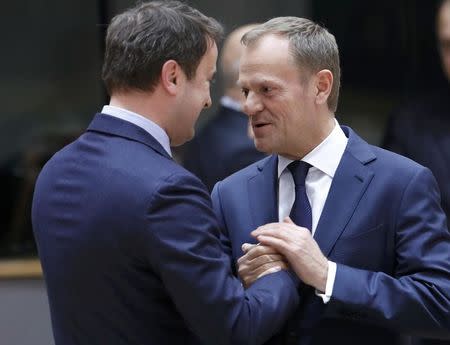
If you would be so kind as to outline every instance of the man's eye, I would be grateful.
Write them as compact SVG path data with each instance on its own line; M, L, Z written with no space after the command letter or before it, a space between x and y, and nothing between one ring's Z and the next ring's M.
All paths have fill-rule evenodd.
M245 98L247 98L249 91L248 89L243 89L245 88L241 89L241 91Z
M267 93L272 91L272 88L270 87L262 87L262 91L263 93Z

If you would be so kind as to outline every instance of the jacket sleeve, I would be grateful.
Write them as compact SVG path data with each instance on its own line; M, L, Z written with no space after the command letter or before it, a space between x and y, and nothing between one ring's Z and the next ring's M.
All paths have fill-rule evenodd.
M211 196L213 209L217 218L219 226L219 237L224 251L229 258L232 269L234 274L236 275L236 268L233 264L232 255L232 248L225 220L223 213L222 205L220 199L220 191L219 193L220 185L219 181L214 187Z
M428 169L422 168L411 178L404 191L396 217L395 246L395 274L391 276L382 272L372 272L338 264L332 299L347 310L346 314L357 320L370 319L401 332L429 337L450 338L450 236L447 229L445 216L440 206L440 199L436 181Z
M206 344L262 344L273 334L278 331L298 304L298 299L296 281L285 271L272 274L262 277L249 290L244 290L239 280L233 276L229 258L223 250L220 240L220 233L208 193L198 179L190 175L179 173L161 182L156 192L151 198L146 215L145 241L150 265L159 277L180 313L192 330Z

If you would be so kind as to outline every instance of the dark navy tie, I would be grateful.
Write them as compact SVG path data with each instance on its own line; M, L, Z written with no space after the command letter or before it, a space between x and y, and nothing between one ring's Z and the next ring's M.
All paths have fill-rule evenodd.
M295 186L295 200L290 213L290 217L295 224L299 226L305 227L311 231L312 223L312 212L311 207L309 201L307 197L305 183L306 176L311 165L305 162L301 161L292 161L288 166L288 168L292 174L294 180Z

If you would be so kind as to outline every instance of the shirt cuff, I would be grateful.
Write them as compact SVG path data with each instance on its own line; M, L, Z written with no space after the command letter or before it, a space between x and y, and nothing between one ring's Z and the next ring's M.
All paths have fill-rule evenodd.
M331 300L336 274L337 266L335 262L329 261L328 262L328 271L326 285L325 293L319 292L317 289L315 292L316 295L322 298L322 299L325 305L326 304Z

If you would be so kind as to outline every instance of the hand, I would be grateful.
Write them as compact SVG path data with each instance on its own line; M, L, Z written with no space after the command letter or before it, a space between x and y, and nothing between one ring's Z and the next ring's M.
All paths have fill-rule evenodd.
M269 246L285 256L291 267L300 279L305 283L314 287L317 291L325 292L328 270L328 260L322 253L317 243L313 238L309 230L295 225L290 218L286 218L282 223L272 223L261 226L251 233L262 245Z
M262 245L244 243L241 248L245 254L238 259L238 274L245 288L249 287L258 279L265 275L279 271L283 269L287 269L287 265L284 258L272 248Z

